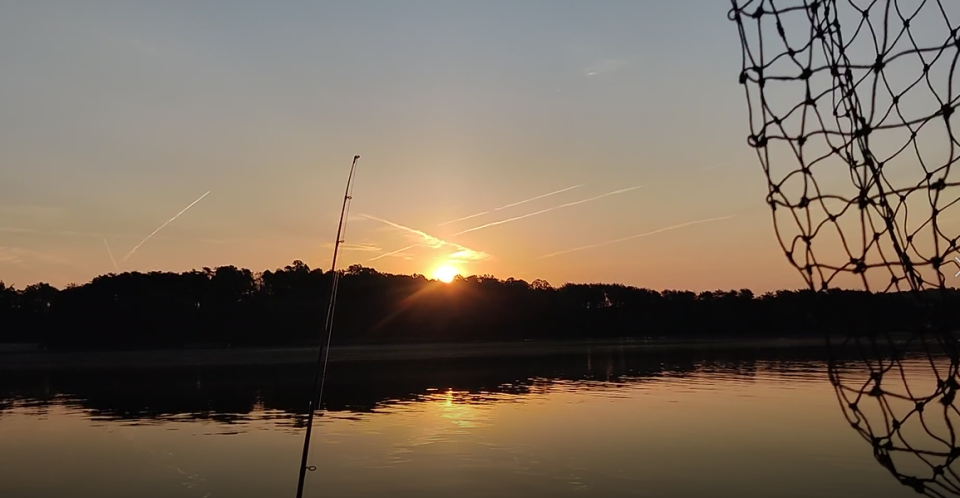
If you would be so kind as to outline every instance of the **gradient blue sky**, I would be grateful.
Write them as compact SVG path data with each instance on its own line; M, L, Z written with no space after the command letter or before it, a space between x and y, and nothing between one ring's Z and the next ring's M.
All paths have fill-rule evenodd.
M797 288L803 283L780 252L764 200L767 188L754 152L744 144L748 130L743 91L737 83L741 55L735 25L726 18L729 2L714 0L654 1L277 1L31 1L0 1L0 265L0 280L21 286L40 280L62 285L114 270L103 239L119 261L143 238L205 192L212 193L140 247L120 268L124 270L177 270L231 264L259 271L282 266L297 258L326 269L346 176L353 154L362 154L342 266L359 263L389 272L430 274L438 265L452 264L465 273L565 282L613 281L654 288ZM463 230L640 185L637 189L458 235ZM577 185L575 189L452 224L441 223ZM716 217L720 219L572 252L557 253ZM371 261L379 256L425 240L425 245Z

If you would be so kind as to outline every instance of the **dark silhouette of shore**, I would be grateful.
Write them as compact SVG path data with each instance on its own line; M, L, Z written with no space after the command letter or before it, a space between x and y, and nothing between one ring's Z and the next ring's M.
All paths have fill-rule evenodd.
M418 343L455 343L634 339L639 340L743 340L823 337L824 333L864 330L897 332L912 329L918 308L907 294L836 290L822 292L782 290L758 296L746 289L714 292L658 291L616 284L566 284L556 288L544 281L502 280L489 276L460 277L448 284L416 275L392 275L354 264L344 273L337 298L334 346ZM165 272L108 274L94 278L91 282L58 289L43 283L16 290L0 283L0 343L34 343L47 350L125 350L317 346L325 314L332 275L297 261L281 269L259 273L230 266L179 273ZM950 291L945 309L960 309L960 293ZM948 322L955 327L958 320L952 315Z

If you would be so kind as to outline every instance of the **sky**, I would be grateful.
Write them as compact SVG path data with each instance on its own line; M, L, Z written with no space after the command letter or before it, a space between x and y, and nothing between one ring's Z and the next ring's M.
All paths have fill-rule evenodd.
M743 89L739 85L740 47L735 24L727 20L728 2L715 0L655 1L492 0L485 2L438 0L328 2L312 1L0 1L0 247L0 280L20 287L42 280L59 286L115 271L185 270L231 264L261 272L299 261L328 270L345 183L353 155L361 154L339 267L360 264L386 272L431 274L446 265L462 273L564 282L617 282L648 288L706 290L750 287L756 291L802 287L802 279L783 257L765 200L767 186L755 152L745 144L749 130Z

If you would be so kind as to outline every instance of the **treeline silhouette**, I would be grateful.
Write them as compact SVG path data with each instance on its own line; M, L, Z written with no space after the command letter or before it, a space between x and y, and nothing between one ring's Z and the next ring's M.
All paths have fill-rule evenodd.
M335 316L334 344L352 344L560 339L664 338L767 338L866 330L913 331L919 308L907 294L836 290L821 292L784 290L757 296L748 289L694 293L689 291L659 291L616 284L566 284L556 288L542 280L498 279L488 275L457 278L450 285L418 275L391 275L355 264L342 273ZM0 343L37 343L47 349L139 349L143 348L304 346L318 344L333 276L296 260L285 268L257 273L229 266L178 273L165 272L106 274L82 285L69 285L61 290L42 282L19 290L0 283ZM960 292L950 291L943 309L960 310ZM950 326L958 324L956 313L946 318Z

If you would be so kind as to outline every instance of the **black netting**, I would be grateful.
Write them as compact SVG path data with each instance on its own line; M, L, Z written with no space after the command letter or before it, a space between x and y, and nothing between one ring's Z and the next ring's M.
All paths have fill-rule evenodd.
M832 340L832 349L856 348L862 361L855 365L830 362L830 377L849 422L873 446L875 458L905 484L933 496L960 495L960 481L949 467L960 454L953 429L960 416L953 404L958 383L957 341L946 325L946 296L960 266L957 251L960 222L960 182L952 172L960 154L960 145L954 132L960 89L957 66L960 55L960 1L753 0L734 2L728 17L738 25L743 58L740 80L746 90L750 127L749 144L756 149L768 182L768 198L778 239L789 261L798 269L811 290L822 291L839 287L858 287L870 292L899 293L916 327L901 334L879 334L868 319L840 341Z

